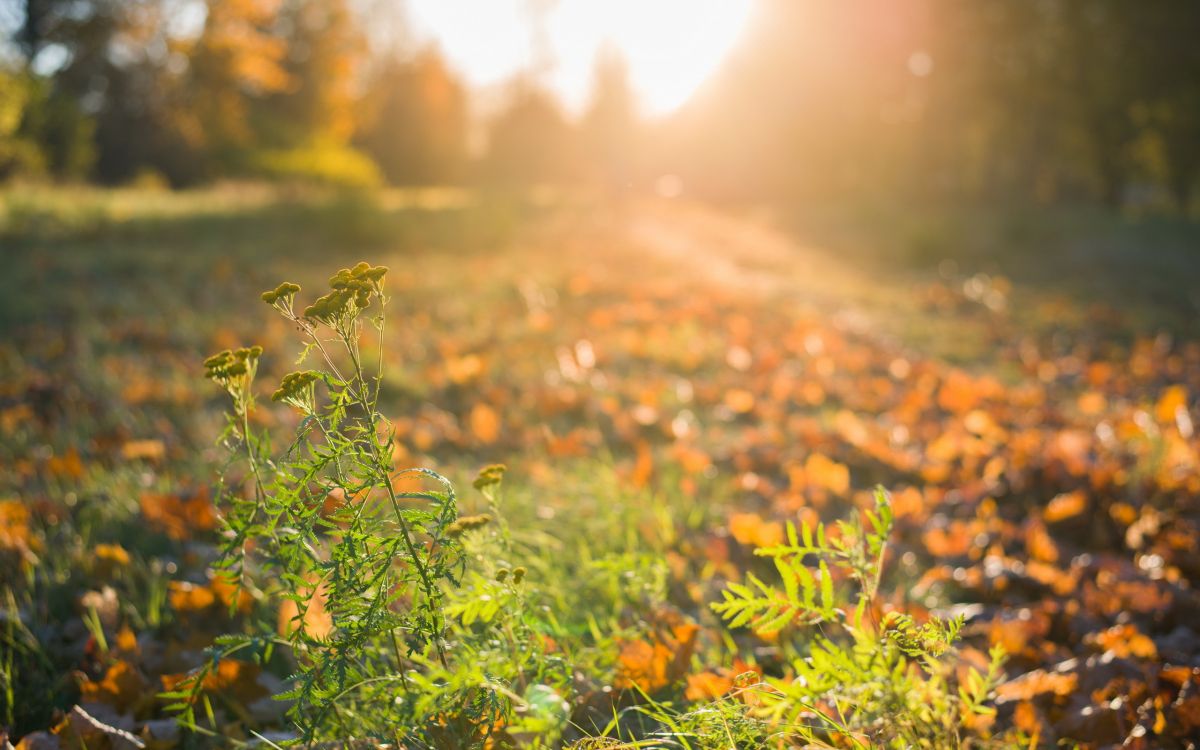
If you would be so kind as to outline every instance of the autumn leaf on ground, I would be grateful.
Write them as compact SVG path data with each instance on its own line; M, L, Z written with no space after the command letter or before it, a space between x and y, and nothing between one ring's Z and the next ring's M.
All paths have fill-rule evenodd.
M311 580L308 588L300 592L299 598L303 603L303 612L295 599L287 597L280 602L277 619L277 631L286 637L298 627L303 627L306 634L312 638L325 639L333 630L333 621L325 606L328 596L326 586L322 583L313 586Z
M206 492L200 490L185 494L169 494L149 492L143 493L140 498L140 506L142 514L151 527L163 532L172 539L179 540L191 539L197 532L210 531L217 526L217 514Z
M1043 670L1035 670L1022 675L999 686L996 691L1000 700L1006 701L1011 700L1026 701L1042 695L1050 695L1058 697L1068 696L1074 692L1078 683L1078 675L1073 672L1050 672Z
M124 713L154 700L154 692L149 688L150 684L130 661L118 660L108 667L99 681L85 680L80 687L81 697L84 701L103 703L111 706L120 713Z
M730 534L741 544L753 547L773 547L782 543L785 535L783 522L766 520L756 513L735 513L730 515L729 522Z
M649 640L640 639L624 641L620 644L617 675L613 684L618 688L627 689L635 686L644 691L651 692L675 683L684 677L696 645L697 626L685 623L672 627L669 631L652 636Z
M495 443L498 438L500 431L500 420L495 410L490 406L484 403L477 403L470 412L469 421L471 431L477 440L485 444Z

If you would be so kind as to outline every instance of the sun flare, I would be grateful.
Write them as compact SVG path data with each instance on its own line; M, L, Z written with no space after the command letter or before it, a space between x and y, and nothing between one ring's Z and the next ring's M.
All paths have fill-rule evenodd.
M565 0L540 5L523 0L410 0L411 22L418 35L436 41L450 60L474 86L484 87L500 83L523 71L537 71L573 112L584 108L589 97L596 54L607 45L616 48L626 60L633 88L645 114L661 116L679 107L712 74L738 40L753 7L753 0Z

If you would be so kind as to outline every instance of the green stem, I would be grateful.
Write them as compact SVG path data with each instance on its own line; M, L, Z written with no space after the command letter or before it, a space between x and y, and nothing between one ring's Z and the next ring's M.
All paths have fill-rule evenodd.
M444 636L444 625L440 611L435 605L438 595L437 585L430 577L428 567L418 551L411 526L404 517L391 480L391 461L385 458L377 441L380 418L373 402L366 397L367 384L361 365L358 349L353 340L352 332L344 331L339 333L354 368L354 381L358 386L357 391L350 387L350 392L364 410L370 429L370 451L377 477L387 490L390 503L402 535L402 540L421 581L421 586L425 595L425 606L434 624L434 644L439 660L443 667L449 667L443 644ZM328 353L318 344L323 354L328 358Z

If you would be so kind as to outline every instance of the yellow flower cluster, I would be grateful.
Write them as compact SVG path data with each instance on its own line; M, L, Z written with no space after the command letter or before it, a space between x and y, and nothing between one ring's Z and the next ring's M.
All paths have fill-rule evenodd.
M527 573L526 568L522 566L518 566L511 571L508 568L500 568L495 573L495 581L502 583L506 580L511 572L513 577L513 584L520 584Z
M319 377L319 372L308 370L289 373L284 376L279 387L272 395L272 401L278 402L282 401L301 402L306 401L306 391Z
M262 347L257 345L252 347L243 347L236 350L225 350L206 359L204 363L206 377L227 387L237 379L252 373L258 359L262 353Z
M269 290L262 293L261 297L263 301L273 305L281 300L288 302L301 289L299 285L289 282L283 282L273 290Z
M450 524L447 528L447 535L453 537L459 536L467 531L479 528L486 525L492 521L492 515L485 513L480 515L464 516L459 518Z
M482 469L473 483L474 488L482 490L484 487L499 484L508 468L503 464L492 464Z
M382 280L388 270L386 266L372 266L365 262L360 262L352 268L339 270L330 280L331 291L316 300L304 310L304 317L328 323L339 318L344 314L352 311L350 307L352 303L358 310L368 306L373 295L380 293Z

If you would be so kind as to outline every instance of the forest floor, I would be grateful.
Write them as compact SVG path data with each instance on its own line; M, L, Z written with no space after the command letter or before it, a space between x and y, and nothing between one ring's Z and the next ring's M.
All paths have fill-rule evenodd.
M284 278L311 289L344 264L387 263L391 302L385 406L408 464L432 467L464 487L487 462L505 462L514 486L510 523L557 541L560 555L591 539L596 558L649 559L665 580L648 601L597 597L590 619L612 630L596 640L589 681L696 698L739 658L780 673L788 650L779 640L726 629L708 609L724 582L761 568L752 548L782 539L784 520L836 519L881 484L892 493L900 523L887 577L891 602L919 617L931 610L966 614L962 659L976 665L993 643L1010 653L997 723L1051 742L1174 748L1200 733L1200 525L1200 263L1192 224L1065 214L1053 217L870 215L807 212L773 221L679 202L531 204L435 190L344 200L242 186L188 194L33 190L5 193L0 214L0 557L8 630L0 720L15 736L72 724L63 711L79 700L112 724L172 746L158 691L192 666L214 634L239 627L206 570L217 523L209 499L223 402L199 366L212 351L256 342L266 348L260 377L269 384L291 368L292 331L257 298ZM668 611L700 627L687 658L655 671L627 663L625 643L655 640L655 618ZM254 709L227 719L231 735L276 727L278 711ZM249 673L222 688L246 701L270 691L277 676ZM594 695L568 695L574 727L596 721ZM295 418L266 410L262 426L286 431Z

